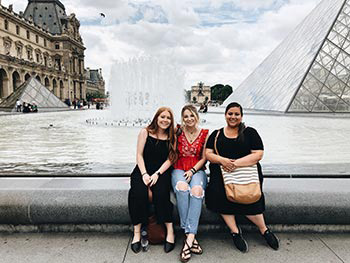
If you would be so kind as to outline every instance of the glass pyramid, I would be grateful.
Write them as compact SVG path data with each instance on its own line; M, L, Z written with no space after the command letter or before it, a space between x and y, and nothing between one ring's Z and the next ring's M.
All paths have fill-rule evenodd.
M323 0L297 27L252 73L225 101L224 106L233 101L241 103L244 108L253 110L287 112L320 112L324 113L345 112L350 112L350 0Z
M26 81L21 85L19 86L17 90L5 99L0 105L0 110L9 111L16 111L16 102L18 98L22 104L24 102L31 104L35 103L37 106L39 111L46 111L67 110L70 108L44 86L36 79L36 78L32 77Z

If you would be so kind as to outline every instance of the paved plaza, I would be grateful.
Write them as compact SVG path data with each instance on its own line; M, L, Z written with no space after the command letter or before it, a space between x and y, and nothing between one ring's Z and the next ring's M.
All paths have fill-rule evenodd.
M148 252L133 253L129 247L131 240L131 233L58 233L0 234L0 254L2 263L51 263L82 262L86 263L153 262L179 262L178 256L181 248L182 238L178 238L177 245L174 251L164 254L162 245L151 246ZM198 238L204 250L204 254L200 256L194 254L190 262L275 262L292 263L297 262L333 263L350 262L350 233L329 234L289 233L278 233L282 247L277 251L268 248L261 237L255 233L244 234L250 247L248 253L244 254L235 249L227 233L201 233Z

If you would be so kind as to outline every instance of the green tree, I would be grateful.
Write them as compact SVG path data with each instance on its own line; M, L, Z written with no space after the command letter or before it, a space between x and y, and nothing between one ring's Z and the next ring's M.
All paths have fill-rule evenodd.
M222 103L232 92L233 88L229 85L217 84L211 87L211 100L214 100Z

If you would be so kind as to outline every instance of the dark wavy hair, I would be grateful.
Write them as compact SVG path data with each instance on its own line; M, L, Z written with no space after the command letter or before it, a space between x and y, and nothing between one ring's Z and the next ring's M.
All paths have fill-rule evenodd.
M169 112L171 117L171 121L170 126L164 131L167 133L169 142L168 144L169 152L168 158L172 163L176 161L177 156L176 147L176 141L174 123L174 115L172 111L169 107L162 107L158 109L151 122L146 128L147 131L153 134L157 134L159 127L157 122L159 116L162 112L167 111Z
M225 110L225 116L231 108L235 108L235 107L240 109L241 116L243 117L243 109L241 105L238 103L236 102L232 102L228 104ZM243 141L244 139L244 135L243 133L246 127L246 126L243 121L239 124L238 131L238 135L237 139L240 141Z

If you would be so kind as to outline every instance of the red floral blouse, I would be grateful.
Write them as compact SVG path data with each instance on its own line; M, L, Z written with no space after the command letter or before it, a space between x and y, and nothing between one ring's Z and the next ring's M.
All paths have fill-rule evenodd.
M199 134L195 140L191 143L188 141L186 137L184 132L181 132L177 139L178 140L178 144L177 148L178 152L178 158L175 164L174 163L174 168L186 171L189 170L201 159L204 148L205 141L208 133L208 129L201 129L201 130Z

